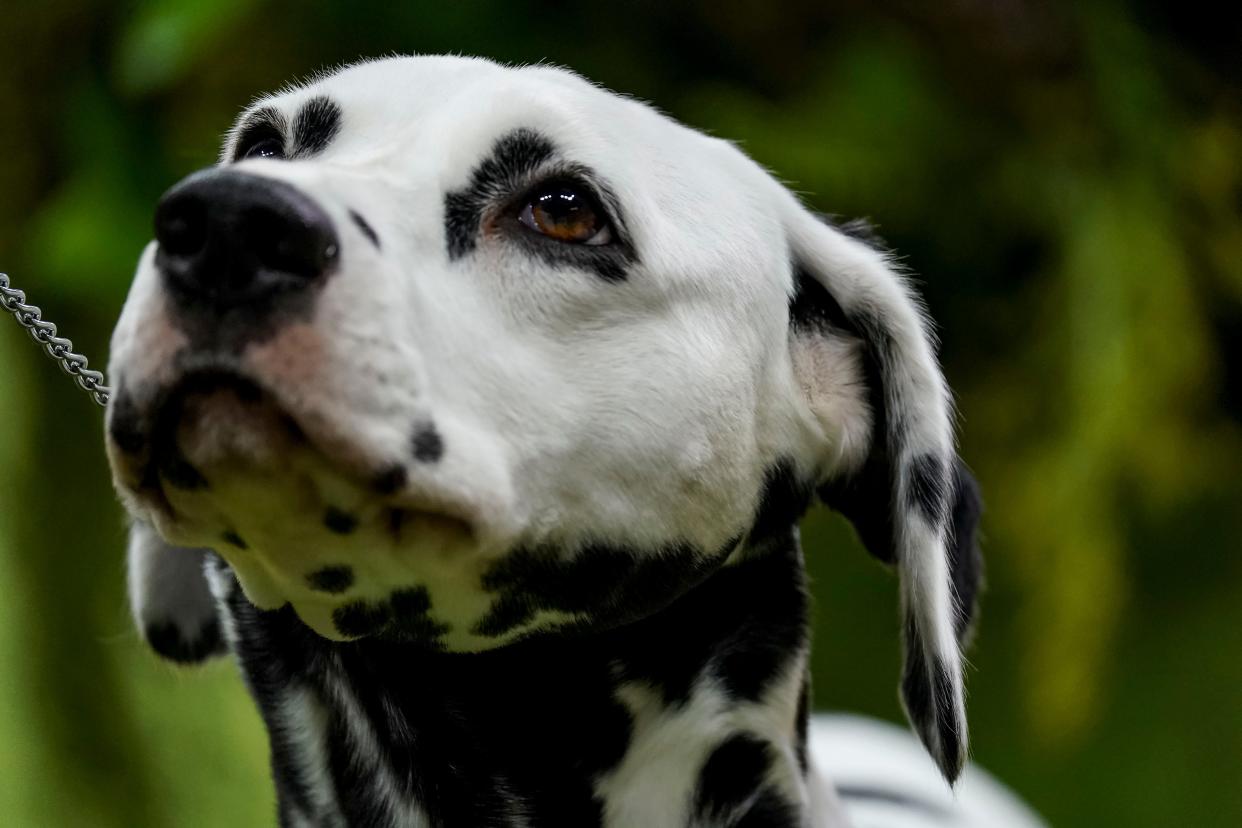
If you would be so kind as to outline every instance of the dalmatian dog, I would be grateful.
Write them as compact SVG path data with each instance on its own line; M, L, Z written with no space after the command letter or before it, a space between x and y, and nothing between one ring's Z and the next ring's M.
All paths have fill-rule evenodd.
M140 632L159 655L184 664L231 651L268 727L280 822L284 826L724 826L1037 825L1018 803L974 768L951 793L968 757L961 642L970 625L979 577L976 487L955 453L951 402L919 302L883 250L856 231L824 222L731 143L707 136L561 69L455 57L403 57L360 63L255 102L235 122L216 167L193 174L164 194L112 342L106 440L117 491L133 521L128 553L130 598ZM858 720L808 717L808 603L797 521L816 497L848 517L871 553L894 568L900 581L904 708L929 760L913 739Z

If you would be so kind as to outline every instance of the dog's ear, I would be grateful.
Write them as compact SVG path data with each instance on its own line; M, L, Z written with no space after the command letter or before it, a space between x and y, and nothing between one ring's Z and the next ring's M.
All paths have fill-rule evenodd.
M867 549L880 560L895 566L900 575L905 653L901 695L910 721L949 782L956 780L968 753L960 641L969 626L980 570L973 534L980 509L977 488L954 451L952 402L934 353L933 337L918 301L879 245L859 237L856 225L838 229L799 209L789 228L796 282L790 305L790 343L795 375L824 434L825 456L819 458L821 499L850 520Z
M155 652L166 659L182 664L198 663L225 651L214 600L209 590L203 567L208 550L176 547L167 544L148 524L135 521L131 527L127 553L128 585L131 610L139 632Z

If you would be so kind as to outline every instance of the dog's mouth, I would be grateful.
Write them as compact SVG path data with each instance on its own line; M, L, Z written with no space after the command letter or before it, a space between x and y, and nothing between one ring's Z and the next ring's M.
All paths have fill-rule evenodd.
M406 466L396 462L385 464L302 401L287 402L269 387L229 366L191 370L140 405L131 398L119 398L109 420L109 452L119 488L136 514L145 514L160 534L175 545L213 548L229 561L251 601L263 609L292 603L300 616L319 633L334 639L376 633L353 622L376 615L357 608L386 606L398 592L425 589L427 582L460 576L479 545L472 505L427 481L412 478Z

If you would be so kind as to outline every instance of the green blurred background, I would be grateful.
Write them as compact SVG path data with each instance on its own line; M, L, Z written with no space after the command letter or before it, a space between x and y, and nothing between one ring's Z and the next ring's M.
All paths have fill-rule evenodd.
M321 67L394 51L475 53L513 62L554 61L649 101L690 124L733 139L827 213L870 217L916 273L942 331L945 368L959 396L964 454L985 488L988 583L970 679L975 754L1059 826L1242 826L1242 145L1242 15L1196 2L1133 5L980 0L945 2L549 2L369 3L9 0L0 14L0 266L100 365L158 194L185 173L213 161L221 132L250 97ZM180 673L145 653L129 623L123 591L123 528L101 453L100 414L9 320L0 319L0 825L195 826L271 824L274 807L262 727L230 663ZM867 559L840 518L817 511L805 532L817 599L815 703L899 719L896 590L890 575Z

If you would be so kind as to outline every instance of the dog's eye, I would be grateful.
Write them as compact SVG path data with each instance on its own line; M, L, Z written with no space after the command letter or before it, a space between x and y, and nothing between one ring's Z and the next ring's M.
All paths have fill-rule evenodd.
M280 139L273 137L268 137L256 141L242 148L237 154L238 159L266 158L275 159L284 159L284 153L283 143Z
M518 220L529 229L555 240L572 244L603 245L612 241L612 230L602 209L595 198L583 186L567 183L556 183L539 187L527 198L518 215Z

